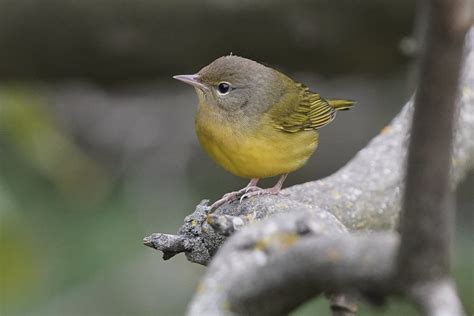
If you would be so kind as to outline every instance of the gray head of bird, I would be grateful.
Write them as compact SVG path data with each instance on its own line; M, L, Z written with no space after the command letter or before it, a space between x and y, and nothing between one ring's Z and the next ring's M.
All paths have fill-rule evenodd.
M248 59L233 55L220 57L211 63L203 68L197 73L193 75L179 75L172 77L176 79L191 85L195 88L199 96L200 102L212 107L219 111L223 111L229 113L235 112L248 114L264 112L269 107L277 102L286 91L286 87L288 87L288 78L275 70Z

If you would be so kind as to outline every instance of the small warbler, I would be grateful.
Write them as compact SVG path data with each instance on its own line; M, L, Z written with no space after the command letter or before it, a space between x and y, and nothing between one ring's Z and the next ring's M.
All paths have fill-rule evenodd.
M246 187L238 191L228 193L210 206L214 209L227 202L262 194L278 194L288 173L302 167L318 146L318 129L330 123L335 117L337 111L352 108L354 101L325 99L301 84L294 81L282 73L251 60L233 55L218 58L195 75L179 75L172 77L195 87L198 96L199 104L195 124L196 133L200 143L207 153L222 167L233 174L251 180ZM256 186L260 178L277 176L281 175L275 186L265 189Z

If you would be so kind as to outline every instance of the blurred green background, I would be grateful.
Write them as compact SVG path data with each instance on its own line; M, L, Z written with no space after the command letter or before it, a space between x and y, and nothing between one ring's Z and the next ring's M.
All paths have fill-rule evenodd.
M245 180L233 177L215 165L198 146L193 129L196 98L192 89L172 80L171 75L195 72L216 58L231 52L265 63L283 71L325 96L358 100L357 109L339 116L335 122L321 131L321 144L317 153L304 168L290 175L287 186L327 176L345 163L390 121L413 92L413 44L410 38L414 9L413 1L347 0L286 1L212 0L203 1L139 0L0 0L0 315L72 315L182 315L205 268L187 262L182 254L165 263L159 253L142 245L142 238L153 232L174 233L201 198L214 199L245 184ZM468 315L474 313L474 240L473 236L474 180L471 174L457 192L458 220L456 250L453 268ZM376 310L363 306L360 315L409 315L415 312L406 302L396 302L386 310ZM297 311L293 315L328 315L327 302L316 299Z

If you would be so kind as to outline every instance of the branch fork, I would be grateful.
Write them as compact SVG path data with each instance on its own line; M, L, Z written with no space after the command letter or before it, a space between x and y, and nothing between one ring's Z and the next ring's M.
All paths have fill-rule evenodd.
M355 315L356 300L361 298L381 305L389 295L405 296L415 302L423 315L463 315L463 310L448 272L449 250L449 236L453 226L453 211L449 206L450 193L474 165L474 28L469 32L463 74L459 85L460 96L457 100L458 117L450 104L455 104L463 45L463 33L443 42L446 24L437 24L438 20L455 18L453 6L465 4L463 0L438 0L429 2L428 46L423 50L420 82L414 111L413 100L409 101L393 121L345 166L330 177L284 189L284 196L263 196L221 206L211 215L206 201L201 202L186 220L176 235L154 233L143 240L146 245L163 252L165 260L183 251L189 261L209 266L188 311L188 315L284 315L314 296L326 293L331 300L333 315ZM444 127L435 139L430 139L433 124ZM400 225L401 236L395 232L403 209ZM404 161L408 158L408 172L405 177ZM413 117L413 124L411 140L408 135ZM432 229L434 224L441 230L442 235ZM448 31L464 32L463 27ZM422 115L432 109L434 115ZM427 159L436 161L433 165L426 163ZM422 191L424 182L430 190ZM408 152L408 139L412 149ZM433 199L437 202L425 204Z

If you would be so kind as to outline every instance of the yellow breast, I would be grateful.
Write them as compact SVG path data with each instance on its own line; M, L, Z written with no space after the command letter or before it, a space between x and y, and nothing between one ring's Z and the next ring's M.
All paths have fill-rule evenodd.
M246 178L263 178L270 177L291 172L303 166L315 150L318 144L318 135L316 131L304 131L293 133L281 131L275 128L268 117L263 115L259 122L250 126L239 121L232 122L218 118L201 107L196 118L196 132L200 143L207 153L222 167L235 175Z

